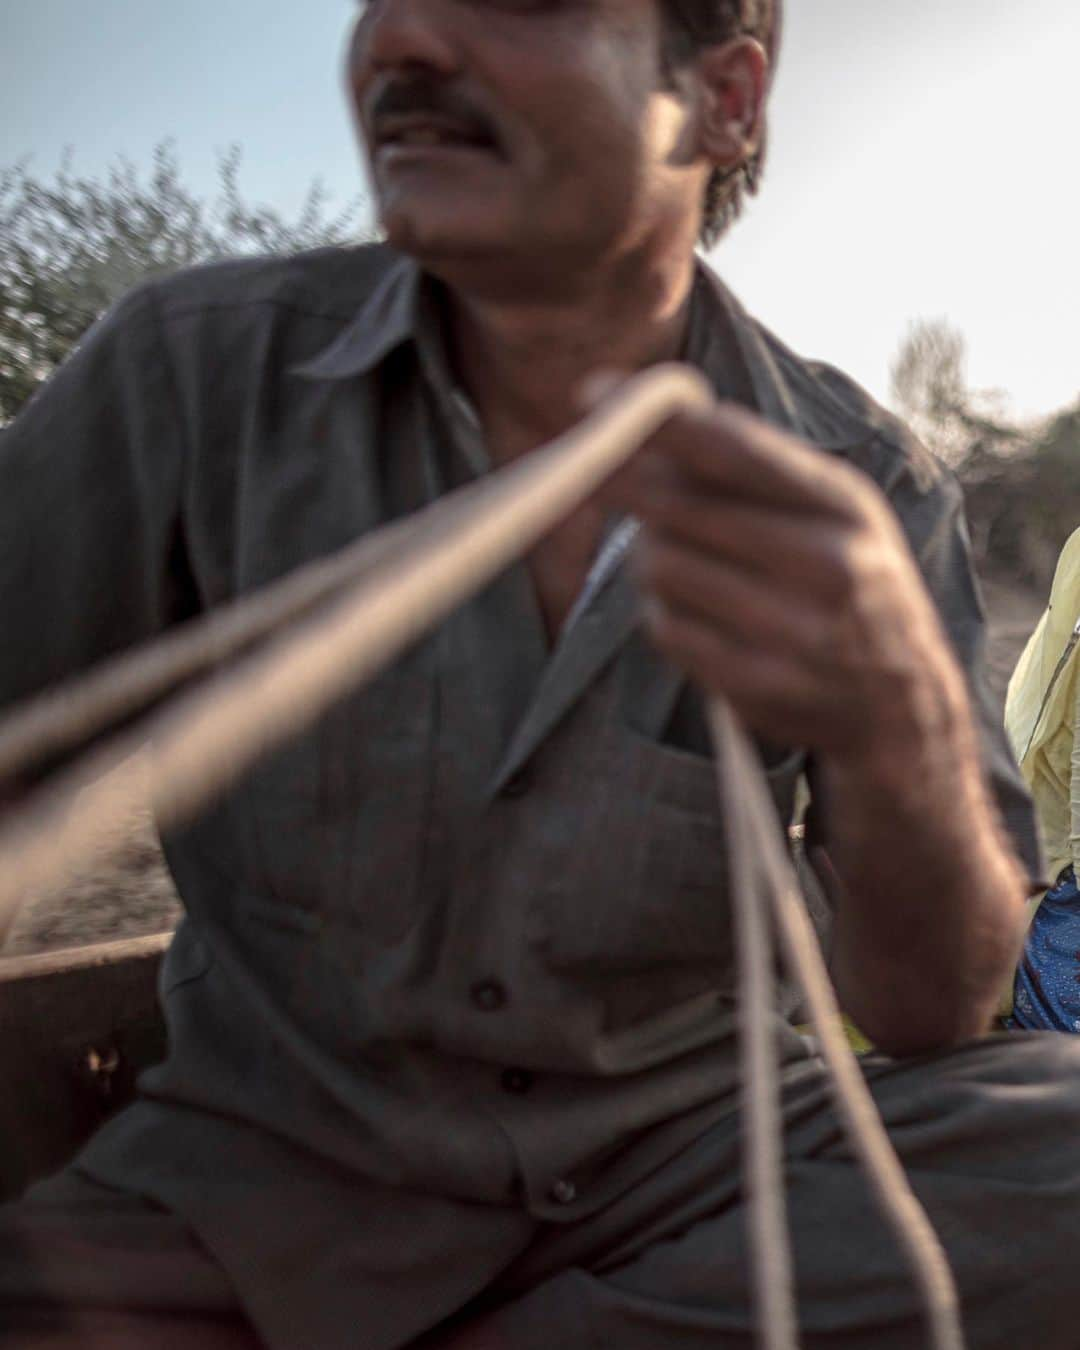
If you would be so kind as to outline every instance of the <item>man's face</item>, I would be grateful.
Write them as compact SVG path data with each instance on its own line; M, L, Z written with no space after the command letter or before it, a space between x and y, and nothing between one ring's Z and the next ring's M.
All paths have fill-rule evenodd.
M689 169L682 146L688 109L669 89L662 62L662 28L658 0L368 0L356 24L349 56L349 84L360 131L366 148L382 224L392 244L431 263L505 258L531 259L542 272L630 249L662 220L693 209L700 189L700 166Z

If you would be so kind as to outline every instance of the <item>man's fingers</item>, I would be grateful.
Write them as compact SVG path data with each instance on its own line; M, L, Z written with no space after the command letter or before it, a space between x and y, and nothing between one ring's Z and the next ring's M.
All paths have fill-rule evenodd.
M812 657L822 642L824 627L818 605L793 606L767 575L755 572L710 553L688 549L646 536L637 551L636 565L646 593L654 595L664 604L710 623L747 648L764 648L784 652L787 656Z
M775 741L799 744L805 740L806 716L815 707L811 692L804 683L798 668L782 656L751 649L693 613L674 608L653 599L646 604L645 618L650 637L665 655L705 691L726 696L750 727Z
M865 738L871 721L863 714L869 705L859 695L860 689L830 678L817 662L792 661L785 648L755 648L692 611L669 605L654 597L646 602L645 621L651 639L666 657L706 692L726 697L750 728L777 744L812 745L824 754L848 752Z
M861 533L848 524L777 513L763 506L695 498L681 492L671 499L658 489L649 507L638 512L646 523L641 548L646 555L651 545L701 553L755 574L774 585L781 584L780 595L787 604L791 595L815 598L837 606L848 600L853 583L856 543Z
M848 520L859 516L862 494L870 489L849 467L733 404L722 404L707 412L686 412L671 419L644 446L636 466L639 480L647 484L651 459L664 460L695 480L700 491L770 504L774 509L832 515Z

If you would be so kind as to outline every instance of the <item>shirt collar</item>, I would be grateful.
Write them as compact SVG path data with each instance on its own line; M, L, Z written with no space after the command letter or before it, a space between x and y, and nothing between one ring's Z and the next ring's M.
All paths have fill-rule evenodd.
M756 323L712 269L703 260L697 259L685 358L703 373L720 397L744 404L781 428L805 437L808 433L795 399Z
M796 392L781 366L783 349L766 334L704 261L698 258L684 358L706 376L720 397L743 403L782 428L829 448L850 443L851 423L838 427L834 415L824 427ZM397 349L410 342L416 346L421 365L444 406L455 396L432 282L412 259L399 255L345 329L322 352L292 368L294 374L316 379L340 380L369 374Z
M489 466L483 449L479 424L469 402L454 380L446 344L437 291L438 283L424 273L412 259L398 255L355 316L331 343L314 357L292 367L290 373L313 379L343 380L370 374L403 345L413 345L422 372L475 473L485 472Z
M370 373L397 348L416 338L421 296L421 272L411 258L397 258L363 304L353 320L316 356L292 367L292 373L315 379L345 379Z

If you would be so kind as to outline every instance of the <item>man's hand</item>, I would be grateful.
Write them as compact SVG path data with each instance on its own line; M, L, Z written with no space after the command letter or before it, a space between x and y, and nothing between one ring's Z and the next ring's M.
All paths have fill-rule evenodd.
M619 498L644 524L638 555L650 634L663 651L708 691L725 695L750 727L776 743L808 746L827 758L856 765L908 749L912 737L940 736L967 713L963 682L893 512L872 481L847 465L809 447L741 410L725 407L710 415L683 416L670 422L640 455L617 487Z
M1016 951L1023 894L1021 879L984 784L965 682L897 520L878 488L857 470L736 408L724 406L712 413L678 417L653 438L610 490L612 498L643 521L638 558L649 629L659 648L707 691L725 696L750 727L772 742L812 750L828 807L826 843L840 885L833 972L846 1008L880 1046L897 1054L928 1049L984 1031Z

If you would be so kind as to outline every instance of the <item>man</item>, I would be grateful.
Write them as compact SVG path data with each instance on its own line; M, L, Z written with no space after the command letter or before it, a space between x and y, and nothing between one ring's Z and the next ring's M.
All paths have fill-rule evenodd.
M764 895L769 869L725 823L742 785L726 780L719 807L700 690L724 694L757 735L783 835L800 775L812 788L811 842L836 903L832 967L846 1009L891 1058L867 1069L882 1113L957 1267L972 1346L1074 1345L1059 1297L1080 1212L1077 1051L1062 1040L978 1041L1017 946L1022 899L1039 876L1028 806L992 715L977 732L982 631L954 485L841 375L803 363L755 325L694 255L695 240L724 228L758 178L778 17L769 5L702 0L376 0L359 15L349 58L350 86L388 246L208 269L142 290L121 305L24 414L4 442L0 584L7 629L25 636L0 665L7 702L195 612L211 608L525 453L579 419L584 375L683 357L706 371L726 407L671 423L601 502L590 503L398 664L165 845L188 911L161 981L171 1053L143 1082L141 1100L96 1138L68 1172L7 1212L0 1275L22 1346L32 1325L157 1345L264 1343L273 1347L749 1347L752 1342L740 1183L728 876ZM816 1060L778 1015L791 1212L807 1345L888 1348L920 1344L920 1311L903 1262L853 1166ZM624 558L636 527L637 582Z

